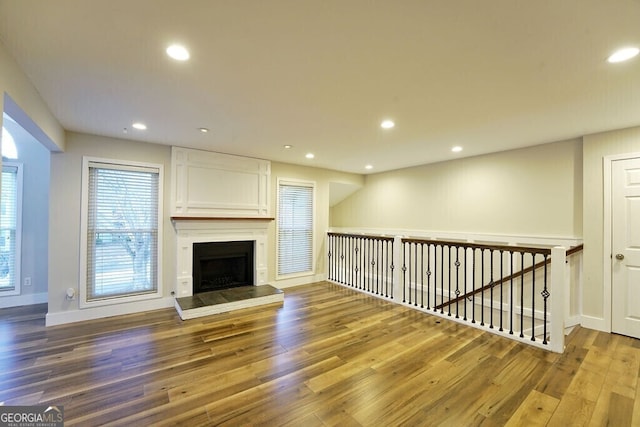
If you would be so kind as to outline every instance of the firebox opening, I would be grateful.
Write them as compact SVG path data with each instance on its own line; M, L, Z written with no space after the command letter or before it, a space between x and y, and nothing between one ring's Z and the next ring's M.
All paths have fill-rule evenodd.
M242 286L254 285L254 241L232 241L228 242L215 242L193 243L193 294Z

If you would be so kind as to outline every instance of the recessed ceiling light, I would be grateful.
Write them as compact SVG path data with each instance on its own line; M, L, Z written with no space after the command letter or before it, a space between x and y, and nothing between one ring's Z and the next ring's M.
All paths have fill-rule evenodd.
M313 153L307 153L305 157L308 159L313 159L315 157Z
M628 48L623 48L616 51L608 57L607 61L610 63L617 63L625 61L630 59L636 56L640 53L640 49L636 47L626 47Z
M294 146L288 144L283 146L285 149L290 149Z
M395 125L395 123L391 120L385 120L381 122L381 127L385 129L389 129L394 127Z
M365 168L365 169L370 170L374 167L373 166L369 164L370 165L366 165Z
M451 151L454 152L460 152L464 149L460 146L455 146L453 147L452 147Z
M166 50L167 55L176 60L181 61L187 61L190 57L189 51L183 46L178 44L174 44L169 46Z
M197 129L202 133L208 133L209 131L209 129L204 127L199 128Z
M146 130L147 128L147 126L145 124L138 122L132 124L132 127L139 130Z

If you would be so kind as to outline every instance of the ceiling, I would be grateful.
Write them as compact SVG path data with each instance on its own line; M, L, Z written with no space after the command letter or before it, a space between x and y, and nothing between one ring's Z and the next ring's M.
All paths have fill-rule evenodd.
M365 174L573 138L595 132L640 125L640 56L626 63L610 64L605 60L616 48L640 44L640 0L483 0L48 0L0 0L0 40L14 57L66 130L215 151ZM166 46L177 41L190 49L191 60L177 63L165 55ZM396 122L394 129L382 129L379 122L388 118ZM143 132L130 127L138 120L149 127ZM456 144L464 148L459 154L450 152ZM316 155L311 161L304 156L310 151Z

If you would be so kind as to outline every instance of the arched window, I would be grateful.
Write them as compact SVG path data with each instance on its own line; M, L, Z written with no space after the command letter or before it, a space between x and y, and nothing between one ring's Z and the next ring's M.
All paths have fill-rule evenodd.
M1 149L2 157L9 159L17 159L18 155L16 145L14 139L7 129L4 126L2 129L2 144Z

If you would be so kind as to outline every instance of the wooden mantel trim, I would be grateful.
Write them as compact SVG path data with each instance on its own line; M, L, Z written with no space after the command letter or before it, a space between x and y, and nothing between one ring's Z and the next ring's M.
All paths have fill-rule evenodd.
M209 220L228 221L232 220L247 221L272 221L276 219L273 217L195 217L191 216L187 217L183 216L171 216L171 221L188 221Z

